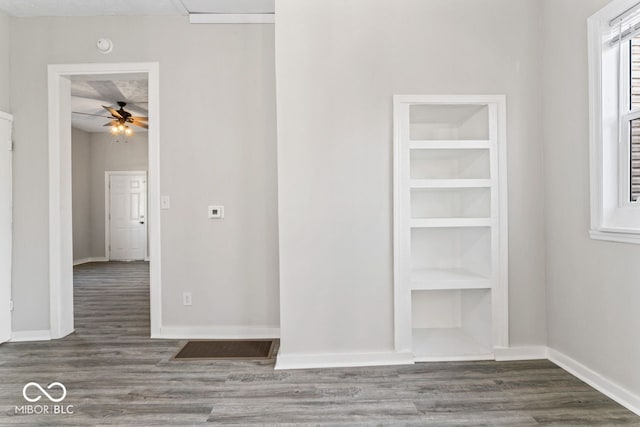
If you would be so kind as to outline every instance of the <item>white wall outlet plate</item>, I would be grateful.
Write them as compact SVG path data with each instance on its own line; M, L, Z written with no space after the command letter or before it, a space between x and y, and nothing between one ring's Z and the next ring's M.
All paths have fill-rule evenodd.
M183 295L183 305L186 306L192 306L192 294L189 292L184 292Z
M224 206L208 206L208 218L211 219L220 219L224 218Z

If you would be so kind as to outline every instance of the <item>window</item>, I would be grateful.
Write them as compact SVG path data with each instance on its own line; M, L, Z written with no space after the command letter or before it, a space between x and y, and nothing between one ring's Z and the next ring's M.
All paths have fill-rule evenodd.
M640 195L640 73L640 37L636 36L627 41L623 41L618 37L617 47L620 52L620 62L622 69L620 76L621 81L619 92L621 103L620 125L623 129L620 133L619 150L620 174L620 200L622 205L629 203L637 203Z
M614 0L589 19L589 84L590 106L591 190L591 238L640 244L640 3L636 0Z
M640 120L636 119L631 122L630 151L630 156L629 160L630 166L630 173L629 182L630 188L629 192L630 196L630 202L640 202ZM633 37L630 42L630 50L629 54L630 60L630 96L631 110L636 110L640 109L640 37Z

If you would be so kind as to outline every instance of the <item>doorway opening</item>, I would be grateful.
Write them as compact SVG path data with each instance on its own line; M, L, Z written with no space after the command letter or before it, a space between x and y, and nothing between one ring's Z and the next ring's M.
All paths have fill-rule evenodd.
M120 260L136 262L118 271L136 276L140 269L148 271L149 278L150 334L152 338L160 333L161 306L160 285L159 123L159 88L157 63L49 65L49 156L50 186L49 214L50 228L50 318L52 339L61 338L74 331L74 265ZM136 122L118 110L117 102L135 101L125 92L135 90L136 82L140 88L143 81L149 100L138 100L125 106ZM72 136L82 138L83 133L88 135L88 163L80 159L86 154L87 146L82 147L85 153L75 153L76 142ZM79 170L78 165L94 177L88 181L71 173ZM97 276L105 274L103 264L101 269L89 273ZM118 133L118 119L124 116L123 129ZM90 185L89 198L82 193Z

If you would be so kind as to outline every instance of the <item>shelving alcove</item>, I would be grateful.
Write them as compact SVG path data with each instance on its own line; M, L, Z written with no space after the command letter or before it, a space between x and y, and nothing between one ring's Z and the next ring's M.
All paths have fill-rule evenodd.
M395 341L396 352L413 352L415 361L495 360L495 349L508 347L507 196L506 149L506 101L503 95L436 96L426 95L396 95L394 99L394 277Z

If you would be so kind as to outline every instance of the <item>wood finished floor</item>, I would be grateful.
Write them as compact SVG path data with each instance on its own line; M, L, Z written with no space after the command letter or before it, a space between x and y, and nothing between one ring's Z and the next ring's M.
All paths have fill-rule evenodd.
M417 364L413 366L287 371L273 371L273 361L170 361L183 341L149 339L148 267L146 263L95 263L75 267L76 333L62 340L36 343L8 343L0 345L0 425L168 425L235 424L416 425L452 426L481 425L493 426L576 425L640 425L640 418L547 361L497 363L493 362ZM30 380L45 385L58 380L67 386L68 394L64 404L74 406L75 414L50 416L14 415L15 405L23 405L22 388Z

